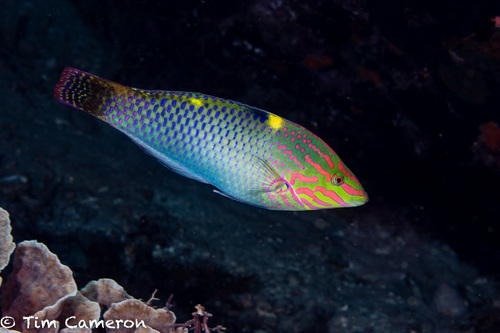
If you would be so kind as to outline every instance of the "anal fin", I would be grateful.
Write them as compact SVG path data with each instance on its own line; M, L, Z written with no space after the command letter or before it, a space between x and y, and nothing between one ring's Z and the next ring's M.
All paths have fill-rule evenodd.
M180 163L159 152L153 148L149 146L139 139L128 133L122 129L117 128L125 134L146 153L154 157L164 166L168 169L178 174L183 176L200 182L209 184L209 182L199 175L193 172L184 166Z

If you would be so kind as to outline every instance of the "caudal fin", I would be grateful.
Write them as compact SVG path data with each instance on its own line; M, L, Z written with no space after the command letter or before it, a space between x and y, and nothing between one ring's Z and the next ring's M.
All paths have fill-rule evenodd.
M78 109L89 113L97 117L103 117L105 114L105 101L111 98L116 94L117 87L124 87L112 82L101 78L92 74L84 72L80 70L72 68L65 68L61 76L59 81L54 90L55 97L58 101Z

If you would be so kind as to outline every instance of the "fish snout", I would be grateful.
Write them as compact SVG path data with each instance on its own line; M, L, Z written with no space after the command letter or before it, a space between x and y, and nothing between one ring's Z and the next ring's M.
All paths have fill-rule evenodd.
M364 195L360 196L356 196L352 197L349 201L349 205L353 207L359 206L363 205L369 201L368 195L365 192Z

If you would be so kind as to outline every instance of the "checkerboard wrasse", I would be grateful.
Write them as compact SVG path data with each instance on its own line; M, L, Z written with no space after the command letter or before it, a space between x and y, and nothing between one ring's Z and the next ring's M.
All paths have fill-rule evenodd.
M368 197L359 181L329 146L317 136L302 126L271 113L239 102L193 92L146 90L125 86L73 68L65 68L53 93L58 101L95 116L122 132L149 154L156 158L169 169L189 178L215 186L216 192L230 198L250 205L275 210L310 210L358 206L368 202Z

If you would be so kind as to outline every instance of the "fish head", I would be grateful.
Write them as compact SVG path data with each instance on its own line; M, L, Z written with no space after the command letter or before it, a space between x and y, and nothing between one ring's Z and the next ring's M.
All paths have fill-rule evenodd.
M335 152L325 144L323 149L315 151L304 156L303 165L303 169L298 169L290 176L290 183L293 188L293 192L303 205L303 209L310 210L360 206L364 204L368 201L368 196L361 184L354 174L343 163Z

